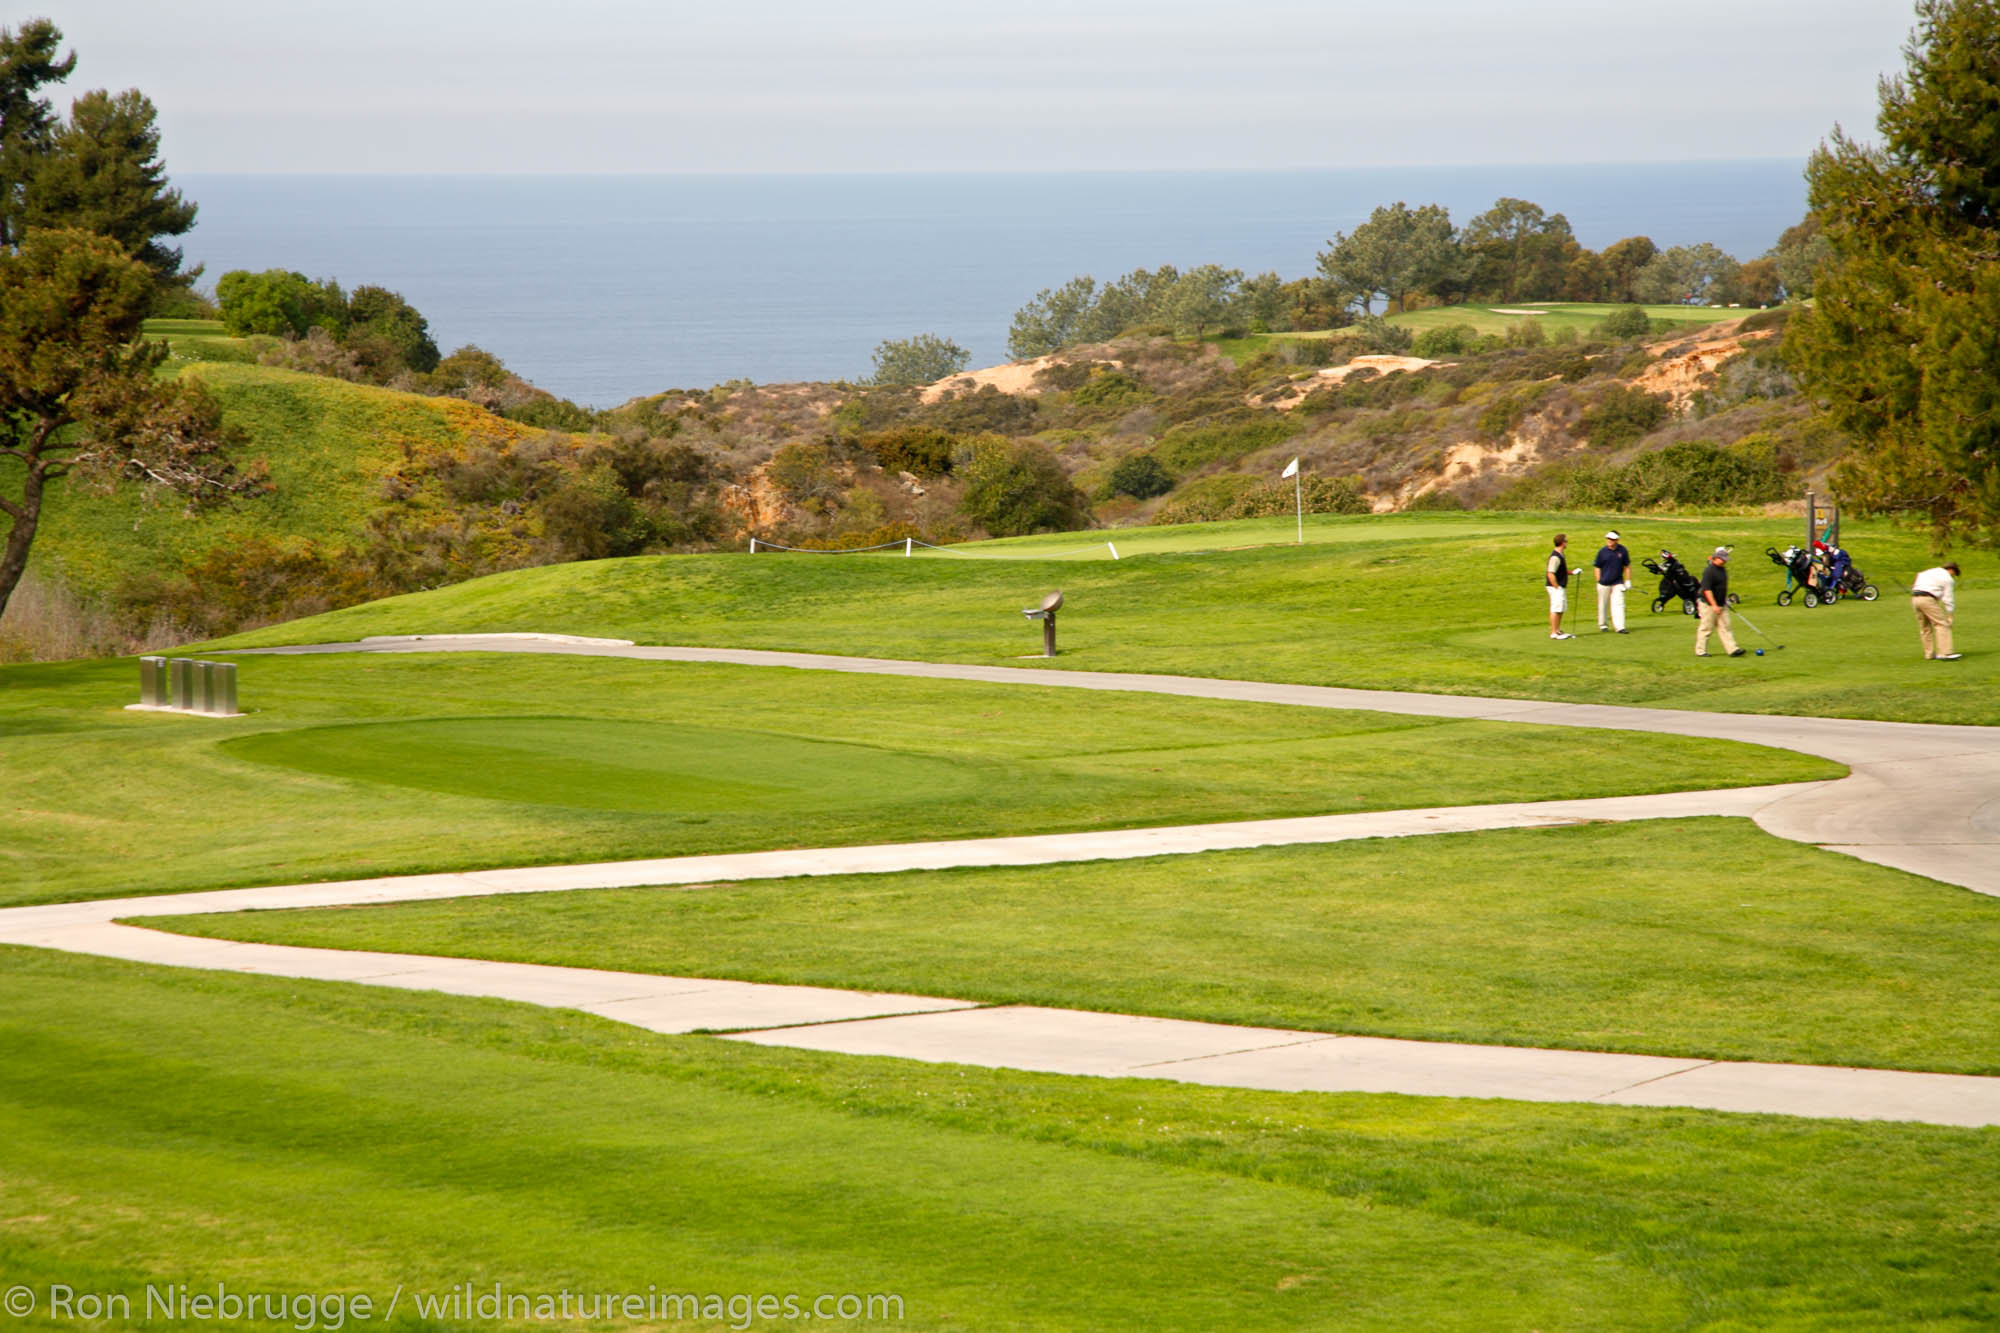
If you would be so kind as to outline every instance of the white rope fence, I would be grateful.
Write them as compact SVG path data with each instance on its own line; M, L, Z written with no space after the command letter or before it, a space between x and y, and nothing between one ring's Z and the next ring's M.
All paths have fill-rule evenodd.
M968 550L957 547L941 547L912 538L864 547L834 549L793 547L753 536L749 541L749 553L755 554L761 551L827 555L857 555L900 549L905 557L911 557L918 548L943 555L968 559L1035 560L1057 559L1077 555L1108 552L1110 560L1121 559L1112 541L1056 550L1018 553Z

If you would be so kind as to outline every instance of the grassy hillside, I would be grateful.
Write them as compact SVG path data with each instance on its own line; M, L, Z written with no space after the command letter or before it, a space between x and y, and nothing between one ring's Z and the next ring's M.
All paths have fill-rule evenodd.
M241 455L268 463L274 491L230 506L191 514L174 497L130 486L106 493L74 480L54 491L35 550L36 564L89 594L136 588L190 566L267 544L298 548L352 544L364 537L369 517L384 503L384 483L411 454L461 448L480 438L518 439L534 432L460 401L402 393L281 369L241 364L199 363L180 371L209 387L224 405L226 422L246 436Z
M133 637L99 651L215 634L502 571L575 559L738 546L750 535L793 546L855 547L914 538L937 543L1044 528L1133 527L1288 513L1293 489L1275 475L1292 456L1304 462L1308 507L1323 514L1396 508L1657 509L1760 504L1790 496L1845 443L1815 426L1776 359L1770 329L1718 351L1673 338L1604 343L1542 337L1543 346L1492 343L1409 373L1333 364L1361 350L1351 337L1301 362L1298 348L1336 344L1288 338L1237 347L1240 363L1208 346L1155 339L1071 349L1049 365L941 388L726 385L704 393L668 393L597 414L541 396L495 404L507 417L457 397L430 397L242 361L254 349L207 321L154 321L148 331L176 346L177 370L214 390L249 459L268 462L274 493L191 516L176 497L142 489L57 488L34 555L38 597L52 585L109 608ZM1549 307L1558 335L1595 319L1595 307ZM1663 306L1664 315L1698 321L1729 312ZM20 630L0 629L0 656L19 655ZM1398 318L1460 321L1469 307Z

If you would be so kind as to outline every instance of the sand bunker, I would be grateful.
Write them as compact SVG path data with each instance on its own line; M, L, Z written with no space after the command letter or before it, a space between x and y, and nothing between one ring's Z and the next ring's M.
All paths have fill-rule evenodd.
M1291 410L1315 389L1331 384L1337 385L1356 372L1369 370L1382 374L1420 370L1440 363L1436 361L1412 356L1380 354L1358 356L1344 365L1322 369L1311 376L1294 381L1283 397L1267 400L1254 398L1245 399L1253 405L1267 405L1282 411Z
M1058 354L961 373L933 383L921 391L920 400L927 404L939 401L949 392L971 393L989 385L1001 393L1016 394L1039 392L1041 388L1035 384L1036 376L1045 369L1075 359ZM1108 360L1108 364L1123 367L1123 362Z

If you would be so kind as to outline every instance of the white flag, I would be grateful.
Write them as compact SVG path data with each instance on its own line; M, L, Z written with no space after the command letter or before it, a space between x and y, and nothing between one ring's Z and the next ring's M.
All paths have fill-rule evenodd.
M1299 458L1295 457L1286 467L1281 474L1281 478L1288 478L1293 476L1299 471Z

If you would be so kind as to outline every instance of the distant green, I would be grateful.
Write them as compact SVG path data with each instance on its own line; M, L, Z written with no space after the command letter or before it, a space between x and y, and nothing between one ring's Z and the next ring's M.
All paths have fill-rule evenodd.
M1483 334L1503 334L1526 320L1532 320L1548 334L1564 328L1586 335L1600 322L1617 311L1631 308L1630 303L1499 302L1429 307L1389 316L1387 322L1417 330L1456 324L1468 324ZM1756 313L1756 307L1720 307L1659 304L1640 306L1652 320L1688 326L1690 331L1715 323L1743 318Z
M1631 307L1628 303L1536 302L1496 303L1458 304L1429 307L1387 315L1384 322L1419 333L1428 328L1467 324L1480 334L1502 335L1531 320L1547 335L1564 329L1586 337L1608 316ZM1293 333L1269 333L1214 339L1222 351L1241 361L1290 341L1308 342L1352 336L1347 330L1338 329ZM1690 330L1755 314L1757 309L1662 304L1641 306L1652 320L1685 326Z

